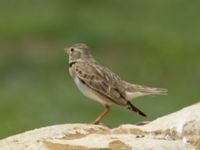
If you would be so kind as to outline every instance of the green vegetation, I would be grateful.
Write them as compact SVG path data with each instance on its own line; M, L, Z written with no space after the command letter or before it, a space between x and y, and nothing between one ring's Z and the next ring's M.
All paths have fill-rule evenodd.
M143 97L132 102L148 115L147 121L163 115L177 110L183 107L199 101L200 78L200 8L199 10L200 1L174 0L170 0L166 1L158 0L149 1L131 0L124 1L120 0L100 1L82 0L45 0L41 1L37 0L32 0L28 1L22 0L9 0L0 2L0 123L0 138L31 129L43 126L65 123L86 123L92 121L102 110L101 104L88 100L77 90L68 73L67 66L68 59L65 54L63 48L77 42L83 42L90 45L92 53L98 61L107 66L120 75L126 80L135 83L158 87L169 88L169 96ZM134 123L145 119L133 113L127 111L114 105L111 112L105 117L104 122L112 127L125 123Z

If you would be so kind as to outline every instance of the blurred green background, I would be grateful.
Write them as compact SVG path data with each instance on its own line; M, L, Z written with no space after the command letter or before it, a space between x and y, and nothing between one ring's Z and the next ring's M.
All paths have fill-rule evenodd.
M118 74L124 79L131 82L150 86L167 88L169 91L169 96L142 97L135 100L134 104L149 115L146 120L152 120L158 117L175 111L199 101L200 77L200 5L200 1L176 0L142 0L103 0L99 1L85 0L18 0L2 0L0 3L0 138L35 128L56 124L73 123L86 123L94 120L103 108L100 104L89 100L78 91L68 73L68 59L64 52L64 48L76 43L82 42L86 43L91 47L91 51L97 60ZM117 106L113 106L111 112L103 119L104 123L112 127L127 123L134 123L145 119L135 114Z

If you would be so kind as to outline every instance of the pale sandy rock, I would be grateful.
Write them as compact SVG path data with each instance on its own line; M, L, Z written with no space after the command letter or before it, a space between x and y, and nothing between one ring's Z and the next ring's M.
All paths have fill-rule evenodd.
M199 103L183 109L179 111L157 119L148 124L140 126L132 125L123 125L117 128L113 129L108 129L107 127L94 125L84 124L73 124L59 125L37 129L13 136L0 140L0 150L88 150L100 150L98 149L107 150L119 150L144 150L148 149L165 150L200 150L200 103Z

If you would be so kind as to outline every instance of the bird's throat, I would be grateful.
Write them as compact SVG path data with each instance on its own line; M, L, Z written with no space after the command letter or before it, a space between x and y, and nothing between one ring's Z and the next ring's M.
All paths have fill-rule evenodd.
M78 62L74 61L73 62L69 62L69 67L71 67Z

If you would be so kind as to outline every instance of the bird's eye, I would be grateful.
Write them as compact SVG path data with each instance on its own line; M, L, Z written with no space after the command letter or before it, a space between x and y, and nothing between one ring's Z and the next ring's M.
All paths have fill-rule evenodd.
M71 48L70 51L73 52L74 50L74 48Z

